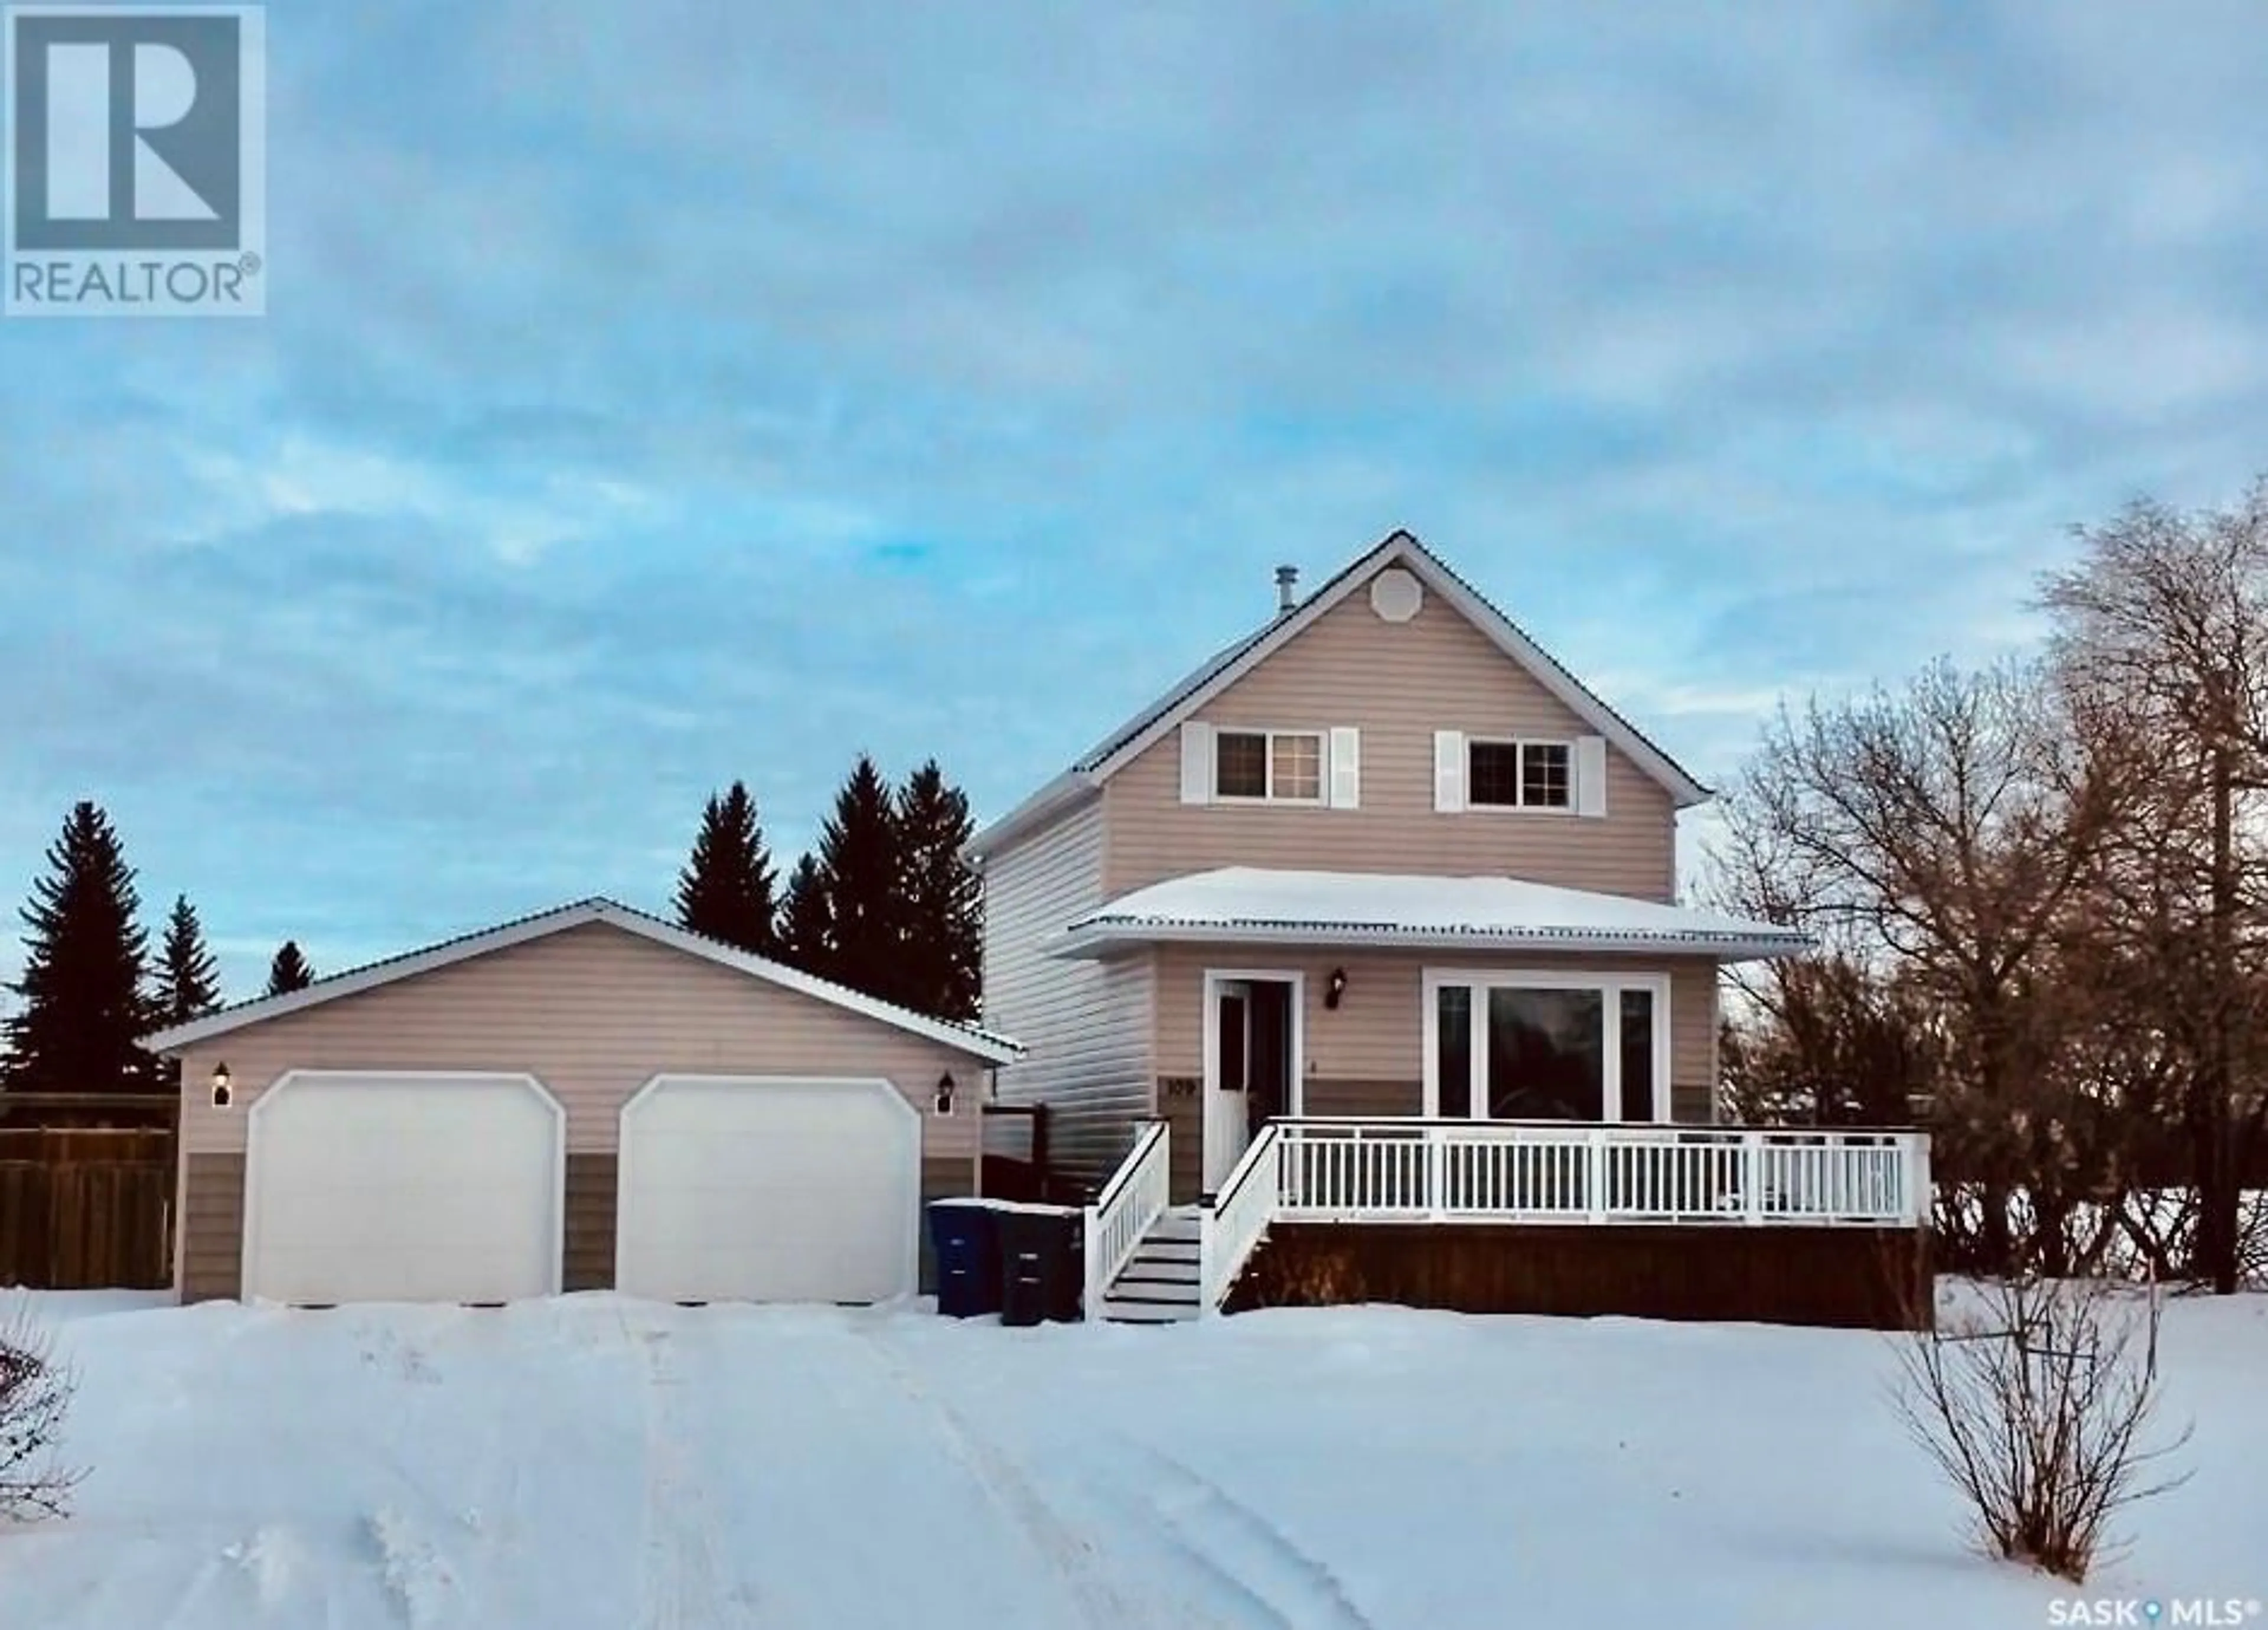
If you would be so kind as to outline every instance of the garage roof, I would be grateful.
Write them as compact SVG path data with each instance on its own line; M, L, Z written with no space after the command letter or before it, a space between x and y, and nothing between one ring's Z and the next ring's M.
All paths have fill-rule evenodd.
M152 1052L171 1053L199 1042L377 987L588 924L603 923L696 957L950 1046L996 1064L1011 1062L1024 1051L1013 1039L974 1026L933 1017L715 940L606 898L593 897L318 980L298 992L247 1001L143 1037L141 1044Z

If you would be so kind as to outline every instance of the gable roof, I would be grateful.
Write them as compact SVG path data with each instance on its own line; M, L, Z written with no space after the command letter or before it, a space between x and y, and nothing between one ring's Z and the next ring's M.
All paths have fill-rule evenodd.
M969 1025L936 1018L744 951L603 897L593 897L320 979L298 992L243 1002L144 1037L140 1044L151 1052L169 1053L206 1039L589 924L602 923L674 950L998 1064L1011 1061L1024 1050L1010 1038Z
M1403 565L1447 602L1580 719L1613 744L1668 793L1676 808L1706 801L1713 794L1623 716L1572 675L1412 534L1399 528L1337 572L1287 614L1282 614L1216 653L1101 740L1067 771L972 838L966 852L978 859L1074 802L1302 632L1389 564Z

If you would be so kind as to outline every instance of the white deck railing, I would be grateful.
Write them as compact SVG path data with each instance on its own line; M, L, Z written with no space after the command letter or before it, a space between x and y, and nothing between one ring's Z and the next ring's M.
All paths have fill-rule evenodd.
M1169 1178L1167 1125L1163 1120L1149 1122L1138 1134L1131 1149L1094 1203L1086 1207L1084 1221L1085 1276L1084 1307L1087 1318L1100 1318L1103 1295L1167 1205Z
M1481 1122L1462 1120L1299 1118L1270 1122L1202 1215L1200 1263L1204 1309L1218 1309L1270 1223L1440 1221L1611 1225L1679 1224L1921 1227L1931 1205L1928 1136L1921 1132L1732 1128L1668 1125Z
M1278 1218L1285 1221L1490 1221L1567 1223L1727 1222L1767 1225L1915 1226L1926 1214L1928 1137L1920 1132L1742 1129L1658 1125L1304 1119L1282 1122Z

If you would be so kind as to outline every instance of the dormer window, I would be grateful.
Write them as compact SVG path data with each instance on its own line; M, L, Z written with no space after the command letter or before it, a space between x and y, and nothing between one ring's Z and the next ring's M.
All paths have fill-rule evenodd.
M1473 808L1565 810L1572 807L1572 744L1563 741L1469 740L1467 744L1468 758L1467 802Z
M1245 800L1314 804L1323 800L1323 737L1315 731L1248 731L1220 729L1214 732L1214 797L1225 800Z

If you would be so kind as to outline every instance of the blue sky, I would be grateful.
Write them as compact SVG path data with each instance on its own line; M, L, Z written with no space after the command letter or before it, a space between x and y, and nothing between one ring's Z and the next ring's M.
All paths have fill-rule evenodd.
M2268 20L2252 5L1990 5L960 8L399 0L384 7L279 5L269 13L271 314L258 322L0 322L0 900L19 898L71 800L97 797L121 822L152 915L179 889L196 899L239 993L289 933L326 970L589 892L661 905L707 791L745 776L792 855L859 748L896 772L932 751L996 814L1200 656L1268 612L1279 559L1317 579L1398 524L1413 529L1706 780L1731 772L1775 699L2003 652L2031 637L2030 582L2069 551L2067 529L2146 490L2186 504L2230 498L2268 459Z

